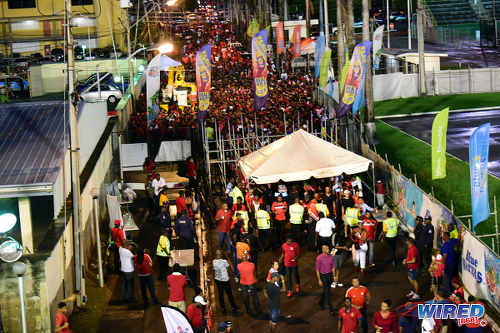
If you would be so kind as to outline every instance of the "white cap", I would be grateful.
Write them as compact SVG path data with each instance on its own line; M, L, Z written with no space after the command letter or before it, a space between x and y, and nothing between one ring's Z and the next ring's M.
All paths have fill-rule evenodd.
M203 297L201 296L197 296L194 298L194 302L197 303L199 303L203 305L206 305L207 304Z
M436 256L436 260L440 261L441 259L442 261L442 256L443 255L439 254Z

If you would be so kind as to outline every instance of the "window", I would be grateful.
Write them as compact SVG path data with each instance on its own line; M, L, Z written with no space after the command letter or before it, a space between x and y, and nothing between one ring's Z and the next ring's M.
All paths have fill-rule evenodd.
M78 6L87 5L91 5L93 4L93 0L71 0L72 6Z
M36 8L36 0L8 0L8 8L11 9L34 8Z

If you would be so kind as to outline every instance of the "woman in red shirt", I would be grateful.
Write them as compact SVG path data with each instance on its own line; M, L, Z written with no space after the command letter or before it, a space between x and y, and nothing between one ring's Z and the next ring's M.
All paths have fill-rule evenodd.
M392 303L390 299L386 299L382 301L380 310L374 313L373 320L373 326L376 330L376 333L398 333L398 321L397 317L394 312L390 311L390 308Z
M145 253L143 249L139 249L134 257L135 269L139 278L142 296L145 306L149 305L146 288L149 289L150 294L153 300L154 304L160 304L155 294L154 284L154 280L152 274L152 261L149 255Z

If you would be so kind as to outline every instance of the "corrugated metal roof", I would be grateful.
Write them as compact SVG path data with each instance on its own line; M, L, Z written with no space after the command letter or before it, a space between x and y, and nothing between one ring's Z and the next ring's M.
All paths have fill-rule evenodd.
M0 105L0 187L42 184L53 184L63 163L65 146L64 141L64 102L58 101L54 102L34 102L7 104ZM69 129L67 125L65 130L69 135ZM66 112L66 123L68 125L67 112ZM69 140L67 135L65 139Z

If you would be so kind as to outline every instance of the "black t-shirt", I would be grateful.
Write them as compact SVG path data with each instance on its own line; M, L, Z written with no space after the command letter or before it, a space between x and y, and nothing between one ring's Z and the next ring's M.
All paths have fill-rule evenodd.
M266 292L268 296L268 304L270 309L279 309L280 307L280 290L281 288L274 283L272 282L268 282L265 287Z
M354 207L355 203L354 204L354 200L351 196L349 199L342 198L341 203L342 201L342 207L343 205L344 209L348 207Z

